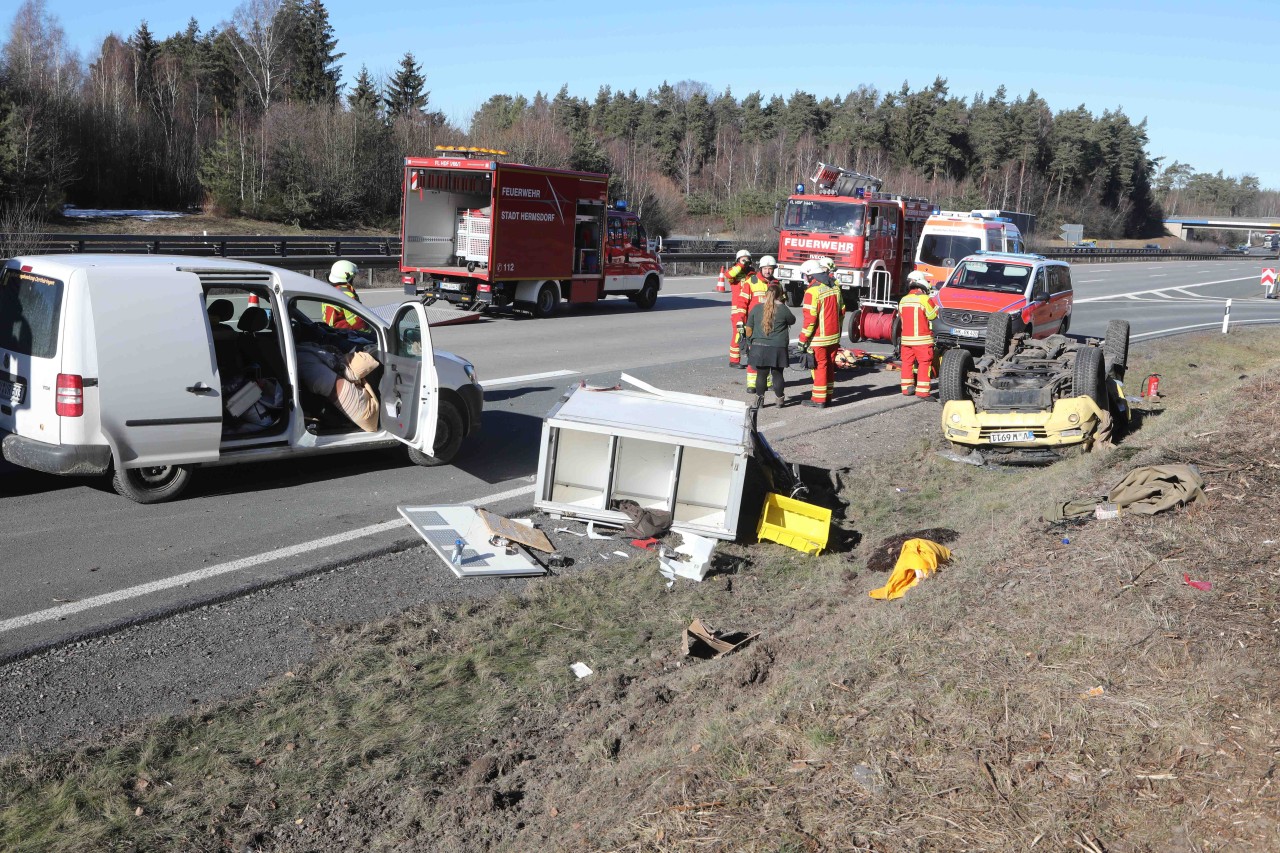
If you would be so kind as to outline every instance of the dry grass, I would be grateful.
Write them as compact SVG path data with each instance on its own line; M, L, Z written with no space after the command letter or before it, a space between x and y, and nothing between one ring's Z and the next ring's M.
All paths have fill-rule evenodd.
M525 597L428 611L336 632L324 661L251 697L192 717L152 722L98 744L7 762L0 770L0 846L7 849L538 850L1212 851L1280 849L1274 777L1278 748L1276 640L1280 578L1273 518L1280 481L1278 390L1274 333L1151 344L1134 370L1161 372L1172 403L1117 450L1038 469L992 472L942 461L924 441L891 467L879 466L850 479L850 518L865 540L857 553L808 558L772 545L731 548L750 562L736 573L666 592L651 565L603 566L588 575L538 582ZM1136 463L1185 460L1203 466L1208 498L1179 513L1070 527L1052 529L1038 518L1055 501L1101 492ZM897 531L933 525L961 530L955 564L891 604L866 598L884 576L858 571L872 544ZM679 631L695 614L722 628L764 631L761 639L719 662L679 659ZM597 675L577 683L567 671L575 659L590 662ZM1182 572L1214 583L1209 593L1182 584Z

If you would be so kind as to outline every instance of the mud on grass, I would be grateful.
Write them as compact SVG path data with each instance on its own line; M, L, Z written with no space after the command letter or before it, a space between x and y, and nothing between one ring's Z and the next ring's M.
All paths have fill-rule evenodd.
M1277 596L1280 577L1273 509L1280 492L1277 397L1275 335L1259 332L1137 347L1131 375L1162 372L1171 403L1117 449L1041 469L979 470L938 459L932 442L908 445L894 461L846 476L849 524L863 536L858 551L809 558L769 544L725 547L746 561L733 573L666 591L655 569L642 560L535 583L523 597L408 612L399 618L335 632L324 660L252 696L190 716L139 725L111 739L5 763L0 771L0 847L17 849L486 850L983 850L1188 851L1280 849L1277 821ZM1056 528L1038 520L1053 502L1102 492L1135 464L1186 460L1202 466L1207 497L1178 513ZM928 526L958 529L955 563L892 604L866 598L885 576L864 571L875 545L894 533ZM680 631L694 615L722 628L764 632L754 643L721 660L688 662L678 657ZM581 659L596 673L577 682L567 668ZM1183 584L1183 573L1214 585L1207 593Z

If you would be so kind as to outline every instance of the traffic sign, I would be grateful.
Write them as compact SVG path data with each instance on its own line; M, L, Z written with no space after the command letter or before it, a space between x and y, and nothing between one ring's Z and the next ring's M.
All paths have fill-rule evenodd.
M1059 238L1071 245L1082 241L1083 235L1083 224L1062 224Z
M1263 268L1261 274L1261 285L1265 287L1271 287L1275 285L1277 277L1275 268Z

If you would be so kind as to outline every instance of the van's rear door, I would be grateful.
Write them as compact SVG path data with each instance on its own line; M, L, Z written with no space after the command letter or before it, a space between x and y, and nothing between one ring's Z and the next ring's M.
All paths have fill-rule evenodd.
M437 425L439 388L429 327L424 306L416 301L403 303L393 316L388 334L387 351L380 354L384 369L379 389L380 427L403 442L429 455L433 455Z
M62 354L59 341L67 284L61 280L13 264L0 270L0 429L38 441L57 445L61 437L61 418L56 416L55 394L58 374L62 372Z
M201 280L193 273L161 268L116 269L100 267L88 271L91 284L89 290L97 344L99 392L102 427L118 453L118 463L127 468L205 462L218 459L222 425L222 398Z

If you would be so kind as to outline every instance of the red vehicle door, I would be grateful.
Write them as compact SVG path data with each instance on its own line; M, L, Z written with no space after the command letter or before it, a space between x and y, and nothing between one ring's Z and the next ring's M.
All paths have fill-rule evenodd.
M1036 272L1028 292L1027 302L1033 337L1042 337L1056 330L1059 322L1056 316L1057 307L1051 299L1048 279L1045 267L1040 267Z

